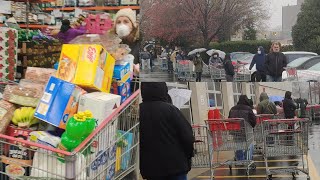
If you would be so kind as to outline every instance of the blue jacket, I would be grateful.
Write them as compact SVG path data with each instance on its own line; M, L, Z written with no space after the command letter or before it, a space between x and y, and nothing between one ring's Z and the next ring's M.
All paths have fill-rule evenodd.
M254 65L256 64L256 67L257 71L264 72L265 72L265 65L266 55L263 47L260 46L259 48L261 52L261 54L257 54L254 56L249 68L251 70Z

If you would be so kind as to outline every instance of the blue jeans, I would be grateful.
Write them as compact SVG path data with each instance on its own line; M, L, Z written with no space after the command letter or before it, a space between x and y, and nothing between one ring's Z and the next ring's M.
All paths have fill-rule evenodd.
M149 178L146 180L187 180L187 174L182 174L184 175L169 176L163 177L159 177Z
M275 76L266 75L266 81L269 82L282 82L282 76L277 77Z

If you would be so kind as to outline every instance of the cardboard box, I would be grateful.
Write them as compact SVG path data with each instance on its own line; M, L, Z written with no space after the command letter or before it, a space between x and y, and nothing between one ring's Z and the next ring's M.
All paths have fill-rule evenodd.
M63 45L61 54L57 73L57 77L61 79L78 85L86 88L90 88L102 91L103 92L110 92L110 87L112 82L115 60L101 45L92 45L67 44Z
M123 79L119 81L118 81L114 79L112 86L111 92L112 94L116 94L121 96L121 103L123 103L129 96L130 98L131 92L130 85L131 81L130 77L130 73L126 74Z
M125 65L115 65L114 70L113 77L114 79L119 80L123 79L125 75L128 75L126 74L130 73L130 64L128 63L123 64Z
M124 131L118 130L118 137L116 137L121 139L118 142L116 157L116 172L120 171L120 170L124 171L125 170L129 167L131 158L131 153L133 153L131 149L133 145L133 133L127 133Z
M110 94L101 92L93 92L95 93L91 93L85 94L80 97L79 110L79 111L83 111L88 110L92 112L93 116L97 121L97 125L101 124L106 118L112 114L112 112L120 106L121 98L119 95Z
M46 122L62 129L65 129L66 123L78 110L78 105L80 96L86 93L83 89L71 83L64 81L52 76L49 80L45 88L45 91L36 109L35 117L40 119Z

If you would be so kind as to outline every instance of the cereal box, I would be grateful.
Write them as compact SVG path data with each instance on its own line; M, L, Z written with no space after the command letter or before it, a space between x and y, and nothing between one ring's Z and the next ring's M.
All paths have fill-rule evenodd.
M90 88L98 90L104 92L110 92L110 91L115 63L115 59L100 45L87 45L65 44L62 48L59 65L57 73L57 77L61 79L75 84L85 88Z
M46 122L62 129L65 129L67 121L76 113L77 113L80 96L86 93L83 89L71 83L64 81L52 76L49 80L47 84L43 95L36 109L35 116L36 117Z
M111 89L111 93L116 94L121 96L121 103L122 103L131 95L131 91L130 86L131 80L129 74L130 76L130 73L126 73L128 74L124 76L123 79L119 80L114 79L112 85Z

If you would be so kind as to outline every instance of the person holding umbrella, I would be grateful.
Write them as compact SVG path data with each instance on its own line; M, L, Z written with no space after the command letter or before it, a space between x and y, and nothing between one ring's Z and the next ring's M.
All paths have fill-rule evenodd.
M196 82L201 82L201 80L203 69L203 62L199 52L197 52L195 57L193 58L193 62L195 66L196 78Z
M230 54L226 54L223 64L225 70L226 76L226 81L229 82L233 82L234 76L235 75L234 66L232 64L231 58Z

